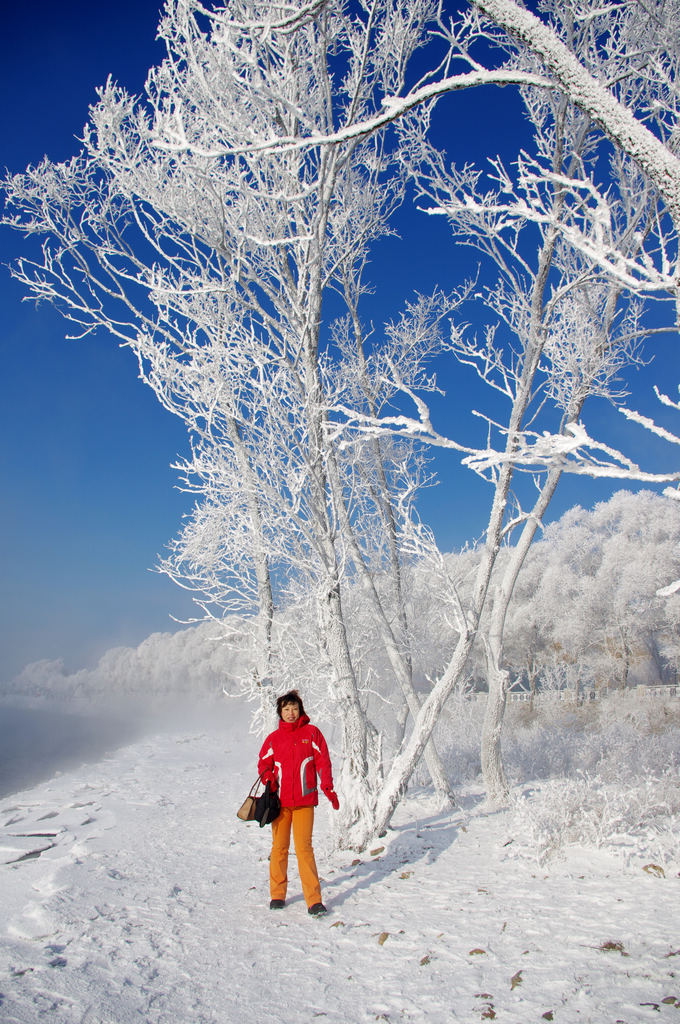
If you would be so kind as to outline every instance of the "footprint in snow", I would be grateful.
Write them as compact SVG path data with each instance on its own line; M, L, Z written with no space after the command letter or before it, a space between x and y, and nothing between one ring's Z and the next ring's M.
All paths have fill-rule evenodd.
M13 859L3 862L7 865L17 865L40 858L43 854L57 845L56 843L50 843L48 845L31 850Z

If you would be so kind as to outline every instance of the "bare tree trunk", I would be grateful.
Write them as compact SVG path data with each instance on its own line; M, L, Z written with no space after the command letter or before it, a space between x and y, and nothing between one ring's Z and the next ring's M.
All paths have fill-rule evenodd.
M502 806L507 798L509 789L503 765L501 750L501 737L506 707L509 682L509 673L495 665L491 666L487 660L488 667L487 674L489 690L483 724L481 750L481 763L488 804L492 807Z
M485 650L488 674L489 695L482 734L482 770L489 802L494 805L502 804L507 798L509 792L502 765L501 738L510 674L503 668L505 620L518 576L533 541L535 534L552 499L562 474L562 468L558 466L549 471L535 503L528 516L500 583L495 592ZM556 235L552 231L548 236L539 258L539 269L535 279L530 334L534 351L540 352L543 292L552 261ZM604 317L603 338L607 338L610 325L614 317L619 291L618 286L611 286ZM576 421L581 412L585 399L585 393L575 399L565 414L563 423ZM561 147L557 145L556 164L561 160ZM533 378L533 374L526 381L527 394ZM525 405L517 410L523 415ZM558 196L558 207L562 203Z
M532 654L528 668L530 699L529 703L530 711L534 710L537 689L538 669L535 657Z
M334 675L334 696L340 712L342 724L342 750L341 789L343 797L340 812L339 845L353 845L348 837L355 833L368 836L371 830L375 788L381 770L375 759L379 754L378 740L363 710L348 646L341 603L340 588L337 578L328 577L326 593L319 600L322 638Z
M403 743L406 731L406 725L409 715L409 707L404 701L398 708L396 716L395 743L395 749L399 750Z
M362 705L348 641L342 605L340 577L335 544L336 526L334 516L344 508L338 492L335 457L326 427L326 405L318 358L318 341L321 318L322 288L320 279L322 263L320 250L315 260L309 252L304 282L298 280L298 293L302 299L301 336L302 375L299 379L307 413L309 475L316 518L317 552L324 571L318 602L322 638L333 672L333 695L341 714L343 739L342 796L338 841L341 846L349 844L351 833L370 834L374 811L375 794L381 770L379 741ZM323 154L320 175L321 189L327 197L320 204L321 213L312 233L318 245L324 236L336 172L333 155Z
M630 671L631 651L630 646L624 635L623 644L623 667L621 683L621 689L626 690L628 686L628 682Z
M246 499L252 527L252 554L257 583L258 603L258 637L256 673L261 686L272 685L271 676L272 634L274 609L272 585L261 511L258 496L258 487L246 446L244 444L238 424L231 415L227 422L229 438L233 446L240 472L245 484Z
M540 521L549 504L561 475L561 470L552 470L524 526L520 539L513 552L502 579L494 594L494 600L485 649L489 693L483 727L481 752L482 772L489 802L493 805L502 804L507 798L509 791L502 764L501 737L509 684L509 673L503 667L505 621L517 578L527 555Z

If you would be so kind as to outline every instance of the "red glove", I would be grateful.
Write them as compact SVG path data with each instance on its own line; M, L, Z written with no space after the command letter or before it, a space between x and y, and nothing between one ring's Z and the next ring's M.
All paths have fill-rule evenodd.
M278 784L274 776L273 772L267 771L261 775L261 780L265 786L269 783L271 792L276 792L278 788Z
M326 790L325 794L329 800L334 810L339 810L339 800L337 795L334 790Z

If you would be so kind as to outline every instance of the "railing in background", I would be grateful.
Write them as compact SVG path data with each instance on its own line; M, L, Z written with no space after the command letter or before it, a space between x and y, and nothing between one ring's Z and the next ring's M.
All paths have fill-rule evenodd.
M533 695L533 700L555 699L566 702L573 702L579 705L585 704L601 700L610 696L637 696L643 699L680 699L680 684L664 685L640 685L625 689L617 688L604 688L583 690L576 693L572 690L567 690L543 692L539 691ZM525 690L510 690L507 698L509 703L530 703L532 699L532 694ZM486 698L486 693L482 692L477 694L477 698Z

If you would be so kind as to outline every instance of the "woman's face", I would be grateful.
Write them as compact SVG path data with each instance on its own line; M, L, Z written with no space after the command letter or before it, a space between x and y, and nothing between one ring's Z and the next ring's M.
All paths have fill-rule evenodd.
M298 720L300 713L299 705L295 702L291 702L283 705L281 711L281 715L283 722L292 723Z

